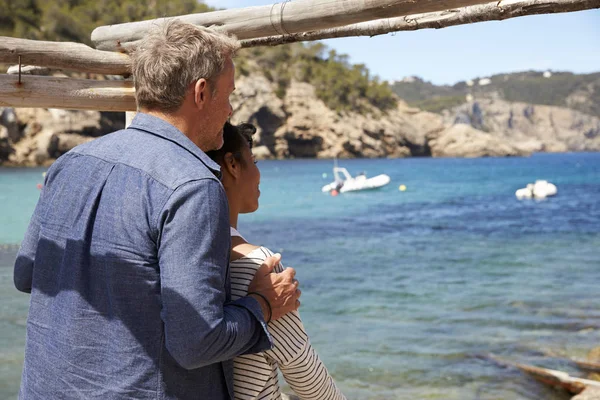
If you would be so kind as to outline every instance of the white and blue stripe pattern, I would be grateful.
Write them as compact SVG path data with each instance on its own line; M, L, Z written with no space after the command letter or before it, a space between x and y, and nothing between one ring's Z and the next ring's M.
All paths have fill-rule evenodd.
M234 383L235 399L244 400L264 399L273 400L281 399L281 391L279 387L277 369L281 370L284 378L289 385L302 400L346 400L335 384L332 378L312 347L298 312L294 311L277 320L269 322L268 327L274 343L274 348L263 353L243 355L234 359ZM243 257L234 261L230 265L232 296L233 301L247 295L247 289L257 270L266 258L274 254L266 247L258 247ZM275 272L283 272L283 266L279 263L275 268Z

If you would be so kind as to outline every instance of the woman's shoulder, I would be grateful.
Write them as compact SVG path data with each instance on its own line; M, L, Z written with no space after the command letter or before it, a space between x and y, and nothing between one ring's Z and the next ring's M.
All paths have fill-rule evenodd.
M246 242L242 240L238 241L233 239L237 238L232 238L232 244L231 261L233 262L242 259L251 259L263 262L262 261L266 258L273 255L273 252L267 248L263 246L259 246Z
M251 254L261 247L248 243L240 243L242 244L233 245L231 255L231 261L235 261L239 259L244 258Z

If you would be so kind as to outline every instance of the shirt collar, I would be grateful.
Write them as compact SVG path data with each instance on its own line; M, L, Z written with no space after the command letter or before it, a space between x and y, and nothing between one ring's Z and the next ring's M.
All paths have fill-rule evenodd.
M174 126L162 119L145 113L138 112L128 128L142 130L154 135L159 136L176 144L188 151L202 162L207 167L220 179L221 175L220 166L209 157L195 144L184 134Z

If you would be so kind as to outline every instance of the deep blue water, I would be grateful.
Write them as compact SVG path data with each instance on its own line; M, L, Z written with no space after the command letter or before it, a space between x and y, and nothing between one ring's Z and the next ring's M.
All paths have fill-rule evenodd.
M254 214L241 216L239 229L249 240L282 253L286 265L295 267L303 289L301 314L316 349L349 399L565 399L569 397L545 388L520 373L492 362L490 354L582 375L564 360L569 357L582 357L600 342L600 251L600 153L534 155L530 158L346 160L339 163L354 174L365 170L370 177L383 172L391 176L391 184L378 191L345 194L335 197L320 192L320 187L331 180L331 160L261 161L261 208ZM11 263L37 199L36 183L41 182L41 170L0 169L0 398L16 396L23 350L27 297L13 290ZM537 179L547 179L558 186L558 195L543 201L517 201L514 191ZM405 193L398 190L399 184L407 185Z

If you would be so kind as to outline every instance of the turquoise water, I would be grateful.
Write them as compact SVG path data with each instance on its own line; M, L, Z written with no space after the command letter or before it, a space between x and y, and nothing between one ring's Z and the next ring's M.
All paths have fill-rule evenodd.
M320 193L320 187L331 180L331 160L261 161L261 206L257 213L241 216L239 229L250 240L282 253L285 264L296 267L303 291L301 313L314 345L349 399L565 399L569 396L543 387L515 370L495 364L488 355L564 370L582 376L565 358L582 357L600 342L600 297L597 290L600 274L600 154L538 154L530 158L354 160L340 162L353 174L365 170L370 177L383 172L391 176L391 184L378 191L332 196ZM36 201L42 170L0 169L0 386L0 398L14 398L18 389L28 297L12 289L12 261ZM558 185L558 196L542 201L516 201L513 191L536 179L546 179ZM398 190L399 184L407 185L405 193Z

